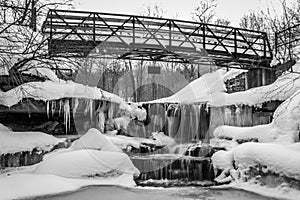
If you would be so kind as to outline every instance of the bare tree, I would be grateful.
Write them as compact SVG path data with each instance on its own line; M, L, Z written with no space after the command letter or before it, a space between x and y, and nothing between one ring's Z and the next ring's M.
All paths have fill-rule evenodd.
M194 20L199 21L203 23L212 23L212 21L215 16L215 10L217 6L217 0L200 0L199 3L199 4L192 13L192 16Z
M202 23L207 23L225 26L229 26L231 22L227 19L222 18L218 18L216 15L215 10L217 7L217 0L200 0L198 6L194 9L192 13L192 17L193 19Z
M280 0L281 5L282 13L280 13L272 6L268 7L266 11L262 11L256 12L252 11L242 17L240 23L240 27L247 28L260 31L263 31L268 33L271 45L275 46L275 33L282 30L289 28L297 24L299 24L300 0L295 0L292 4L288 4L286 0ZM292 52L289 46L286 46L279 51L277 56L281 58L283 62L290 59ZM289 34L283 34L280 39L283 41L288 41Z
M12 0L8 1L4 0L0 0L0 4L2 5L2 15L0 15L0 67L6 67L9 71L10 75L15 76L21 72L24 68L47 66L54 68L58 68L62 63L66 65L68 64L68 59L62 57L53 58L48 55L47 46L48 37L41 32L42 21L45 17L49 8L55 8L64 6L69 8L72 4L72 0L57 0L53 1L47 0Z

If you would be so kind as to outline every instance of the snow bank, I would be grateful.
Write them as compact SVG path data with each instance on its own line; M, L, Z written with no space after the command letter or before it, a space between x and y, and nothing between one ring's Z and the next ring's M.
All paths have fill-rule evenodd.
M287 99L300 89L300 74L298 73L284 72L275 82L269 85L253 88L245 91L228 94L224 92L217 95L215 97L210 103L211 106L219 107L223 106L234 105L250 105L250 106L254 105L258 106L265 102L278 100L283 101ZM300 72L300 62L297 62L293 67L293 72Z
M298 73L285 72L273 83L269 85L253 88L245 91L233 93L230 94L226 93L226 88L224 82L246 72L246 70L240 69L232 69L227 72L223 69L220 69L215 72L206 74L197 79L193 81L187 86L175 94L169 97L156 100L148 102L146 103L188 103L205 102L209 102L210 106L219 107L223 106L236 105L253 105L258 106L265 102L278 100L283 101L291 97L294 93L300 89L300 74ZM293 67L293 72L300 72L300 62L297 62Z
M221 150L213 154L213 156L211 158L213 165L215 169L220 169L222 170L229 169L233 168L233 151L225 151Z
M92 87L70 81L64 81L60 80L59 82L48 81L42 82L31 82L23 84L15 88L5 92L0 92L0 104L10 107L20 102L24 98L34 98L32 99L47 101L60 99L65 98L79 98L97 100L104 100L109 101L120 104L126 104L119 96L105 91L101 89L96 87Z
M40 77L44 77L54 82L60 81L62 79L59 79L55 73L54 72L54 71L46 67L33 67L35 68L31 68L23 72L23 73L28 74L30 74L35 75Z
M33 173L38 174L50 174L59 176L72 178L101 176L118 176L122 174L131 174L134 176L139 176L139 170L135 168L130 159L126 154L118 152L113 152L93 150L88 150L84 149L86 150L81 150L66 152L54 155L43 161L37 166Z
M115 152L121 152L121 149L120 149L116 146L103 134L98 130L94 128L90 128L92 129L89 129L87 133L86 133L77 140L73 142L71 146L70 145L70 150L93 149L96 150L108 151Z
M2 177L0 179L0 185L1 191L6 191L1 193L0 200L7 200L25 198L30 198L39 196L55 194L74 191L86 186L93 185L91 186L100 185L116 185L128 187L132 187L135 186L135 182L133 180L131 175L125 174L118 177L114 177L98 179L74 179L61 177L53 175L45 174L13 174L13 175Z
M272 124L261 125L250 127L243 127L227 126L223 126L217 127L214 131L214 137L222 139L232 139L236 141L237 140L248 140L255 139L259 141L257 142L273 142L277 139L280 132L278 128L274 126L273 122Z
M241 127L225 126L221 126L215 129L213 134L217 138L227 138L237 140L239 139L242 140L256 139L260 142L275 142L284 144L288 144L293 143L299 140L300 114L300 91L298 91L279 106L276 110L273 117L273 121L269 124L250 127Z
M12 154L18 152L28 151L32 151L34 149L43 150L47 151L60 142L60 140L50 135L40 132L15 132L4 130L0 130L0 154L6 154L10 153Z
M229 151L219 151L215 153L212 157L212 162L215 169L219 169L223 170L236 168L237 170L242 171L249 169L249 167L256 167L259 165L264 167L264 172L271 172L283 176L295 179L300 181L300 158L299 160L300 153L299 149L289 146L279 144L265 143L255 143L249 142L240 145L234 148Z
M226 89L223 78L223 75L227 72L223 68L212 73L208 73L195 80L190 83L185 87L172 96L152 101L146 103L184 103L197 102L198 98L205 102L206 101L211 101L212 97L212 94L222 92L224 92Z
M224 69L220 69L214 72L205 74L190 83L185 87L175 94L169 97L164 98L148 102L146 103L179 103L186 104L200 102L211 102L219 95L224 95L226 90L225 82L236 77L241 74L247 72L247 70L241 69L230 69L228 72Z
M233 79L240 75L240 74L248 72L248 70L242 69L237 69L233 68L235 69L231 69L222 76L223 81L225 82L231 79Z
M233 158L235 164L239 169L243 169L248 168L251 166L256 166L259 164L266 167L266 170L291 178L298 180L300 180L300 158L299 160L300 153L299 151L287 146L277 144L273 144L267 143L269 144L253 143L247 143L240 145L234 149Z

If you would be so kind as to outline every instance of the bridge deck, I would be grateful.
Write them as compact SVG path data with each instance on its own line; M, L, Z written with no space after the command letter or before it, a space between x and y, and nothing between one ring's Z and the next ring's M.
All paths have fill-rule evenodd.
M92 12L57 10L50 10L43 25L43 33L49 34L49 53L54 56L60 56L58 55L83 57L90 56L95 56L118 59L139 59L161 61L171 61L189 63L198 63L213 62L222 65L234 62L247 65L261 65L268 66L272 58L272 53L266 33L262 32L231 27L220 26L187 21L129 15L113 14Z

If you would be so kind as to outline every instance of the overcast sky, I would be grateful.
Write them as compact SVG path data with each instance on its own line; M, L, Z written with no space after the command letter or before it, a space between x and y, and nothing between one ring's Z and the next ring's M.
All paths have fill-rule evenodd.
M162 7L167 12L165 17L170 18L174 18L176 15L178 19L187 20L191 20L191 13L197 5L198 0L75 0L76 4L76 9L83 10L88 10L93 11L114 13L127 14L138 14L139 12L145 5L152 4L152 5L156 3ZM216 9L216 13L218 17L228 19L232 21L232 25L238 25L240 18L246 13L251 10L265 9L267 6L274 7L280 14L281 10L279 4L279 0L218 0L218 5ZM293 0L286 0L291 1Z

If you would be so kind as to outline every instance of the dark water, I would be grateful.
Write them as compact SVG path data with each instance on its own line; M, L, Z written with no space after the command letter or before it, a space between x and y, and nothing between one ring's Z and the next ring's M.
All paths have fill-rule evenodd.
M217 189L197 188L193 187L183 188L163 188L159 189L141 188L125 188L114 186L94 186L92 187L88 187L72 193L43 197L35 198L41 200L169 200L167 199L174 200L255 200L271 200L272 198L265 197L252 193L240 190L224 189Z

